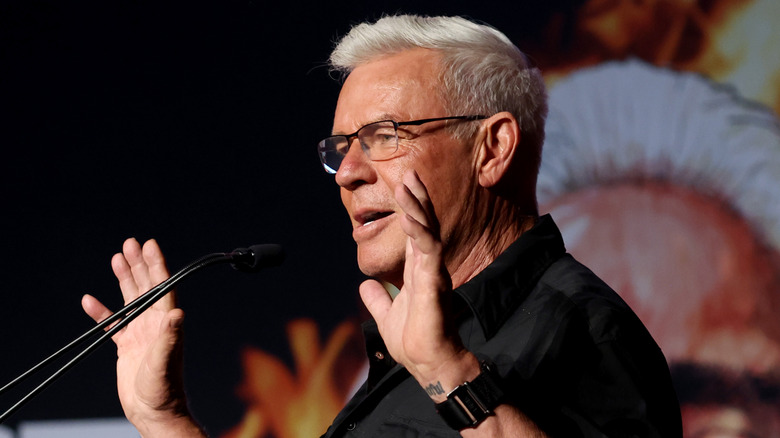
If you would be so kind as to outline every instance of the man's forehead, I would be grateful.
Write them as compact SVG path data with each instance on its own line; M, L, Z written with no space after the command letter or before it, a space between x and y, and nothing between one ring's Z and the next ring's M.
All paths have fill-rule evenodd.
M438 116L440 106L438 57L428 51L410 50L363 64L355 69L347 78L339 94L334 121L334 132L342 133L351 132L368 123L383 120L403 121L412 118L421 118Z

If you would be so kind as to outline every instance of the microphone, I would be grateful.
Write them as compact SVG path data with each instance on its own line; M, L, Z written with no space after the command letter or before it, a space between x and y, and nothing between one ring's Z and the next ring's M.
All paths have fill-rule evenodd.
M0 424L23 405L47 387L78 362L91 353L99 346L165 295L180 281L192 273L205 267L223 263L230 263L234 269L244 272L255 273L266 267L279 266L284 259L284 251L280 245L272 244L261 244L235 250L229 253L213 253L196 260L126 305L62 348L5 385L0 390L1 395L45 366L58 359L84 341L102 331L100 336L16 403L0 416ZM106 328L113 323L112 328Z
M283 261L285 257L284 251L280 245L272 244L261 244L251 246L248 248L238 248L229 253L232 258L231 264L233 268L239 271L251 273L255 273L266 267L271 267L280 265Z

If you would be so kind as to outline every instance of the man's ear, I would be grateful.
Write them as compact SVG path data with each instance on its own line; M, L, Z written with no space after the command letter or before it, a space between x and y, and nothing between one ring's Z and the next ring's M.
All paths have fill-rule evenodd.
M482 187L489 188L497 186L503 179L509 169L519 145L521 133L519 124L514 116L508 112L500 112L483 121L484 134L478 146L481 150L478 156L478 182Z

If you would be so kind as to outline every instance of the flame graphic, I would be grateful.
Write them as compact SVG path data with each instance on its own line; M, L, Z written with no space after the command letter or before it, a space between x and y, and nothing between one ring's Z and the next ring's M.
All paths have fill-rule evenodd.
M780 38L780 27L774 25L773 18L780 17L780 2L773 0L591 0L582 6L575 25L571 44L551 42L538 54L534 54L551 85L576 69L611 60L638 57L655 65L702 73L717 81L734 85L743 97L768 105L780 115L780 51L775 47Z
M345 403L350 384L339 384L339 382L354 381L362 366L362 361L348 349L349 342L356 340L357 324L351 321L343 322L333 331L324 348L320 349L318 331L316 323L308 318L290 321L287 328L292 353L295 363L295 375L279 359L258 349L248 348L243 352L243 367L245 371L245 378L238 392L248 404L248 408L240 424L225 434L221 438L255 438L271 436L279 438L308 438L321 435Z
M716 81L734 84L742 96L766 104L780 115L780 51L777 47L777 43L780 39L780 29L769 21L773 18L780 17L780 3L775 0L756 0L750 3L733 1L731 8L719 14L718 20L714 20L711 42L695 61L696 69L708 74Z

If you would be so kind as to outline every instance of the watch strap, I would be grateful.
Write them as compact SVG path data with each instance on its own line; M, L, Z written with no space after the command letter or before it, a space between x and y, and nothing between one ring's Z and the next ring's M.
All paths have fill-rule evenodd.
M477 377L470 382L465 382L455 388L447 394L447 400L436 405L437 412L452 429L460 430L470 427L475 427L491 414L500 403L503 394L494 365L486 361L480 362L481 372Z

